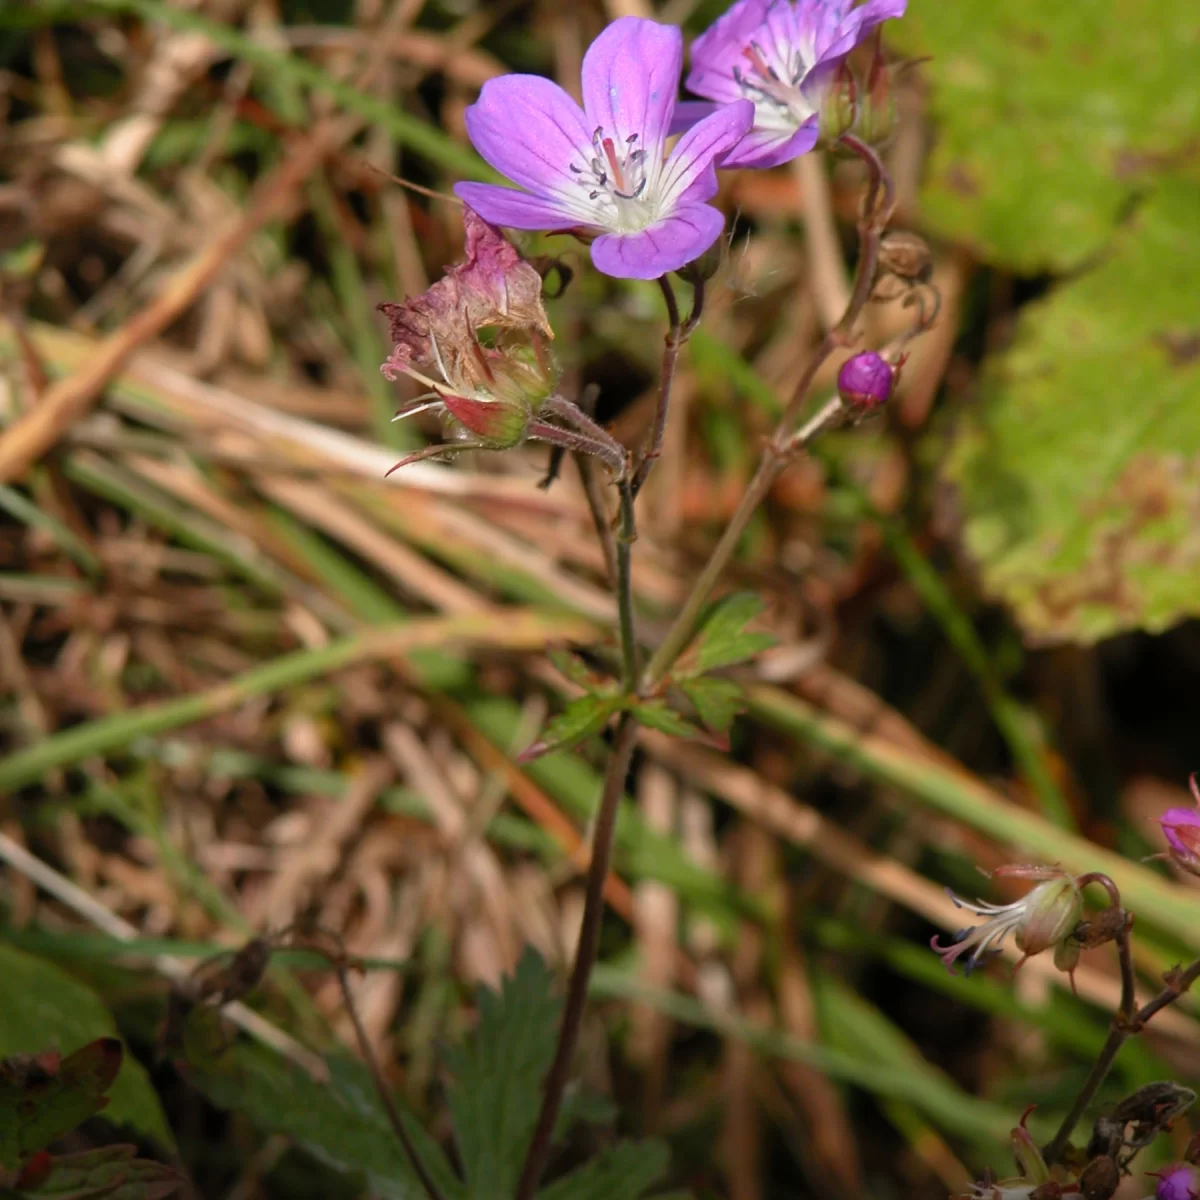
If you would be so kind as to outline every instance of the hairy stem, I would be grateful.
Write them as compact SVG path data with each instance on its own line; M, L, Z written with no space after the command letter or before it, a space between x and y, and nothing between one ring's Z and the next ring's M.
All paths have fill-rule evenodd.
M1169 972L1165 978L1165 986L1156 996L1135 1012L1133 994L1133 970L1130 943L1130 924L1128 920L1117 937L1122 973L1122 994L1121 1009L1114 1018L1108 1037L1071 1107L1051 1142L1043 1150L1045 1160L1049 1166L1061 1157L1076 1126L1103 1083L1120 1049L1129 1036L1140 1032L1156 1014L1176 1001L1200 978L1200 958L1185 969Z
M764 451L755 474L676 618L648 664L642 678L642 690L650 690L662 681L695 634L712 591L736 550L738 544L754 513L788 463L791 454L802 448L826 429L840 423L845 410L840 398L834 397L800 430L786 436L787 428L783 423Z
M703 307L704 285L702 280L694 285L692 308L686 321L681 320L679 305L669 278L664 275L657 280L663 294L668 316L668 331L665 338L654 421L651 431L634 473L632 484L632 495L636 498L649 476L655 462L661 456L669 410L670 398L679 351L699 322Z
M318 947L312 947L328 957L338 980L345 1008L353 1026L360 1049L390 1124L429 1200L444 1200L444 1196L429 1172L403 1122L359 1014L349 985L348 972L343 956L333 956Z
M847 343L873 289L878 269L879 244L894 204L894 190L882 161L869 145L847 135L841 142L867 164L870 179L861 217L859 254L850 300L838 324L821 340L797 383L760 461L757 471L668 633L650 660L641 683L645 691L662 682L695 633L712 591L733 555L750 519L794 454L809 444L817 435L841 422L846 410L837 396L824 405L802 428L793 432L793 425L821 366L839 346Z
M597 955L604 907L604 886L609 870L617 816L637 736L637 721L626 712L619 719L610 753L594 832L592 854L586 881L585 902L581 931L554 1058L546 1080L541 1109L516 1192L516 1200L532 1200L548 1161L554 1130L568 1080L584 1012L591 972Z
M619 526L616 541L617 574L616 579L620 640L623 668L623 687L627 694L634 694L638 684L638 662L636 633L634 621L632 575L632 546L636 538L633 487L627 478L618 482L620 501Z

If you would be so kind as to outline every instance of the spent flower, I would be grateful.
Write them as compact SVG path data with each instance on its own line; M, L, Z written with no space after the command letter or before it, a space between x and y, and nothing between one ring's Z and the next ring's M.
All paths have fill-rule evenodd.
M935 935L930 944L949 969L962 957L965 974L995 950L1009 934L1013 934L1015 945L1024 953L1018 967L1028 958L1051 948L1055 949L1057 964L1064 970L1073 970L1073 935L1082 911L1081 890L1076 880L1061 869L1052 867L1010 866L996 869L995 875L1044 880L1019 900L1009 905L996 905L980 901L971 903L949 893L957 907L987 918L982 924L958 931L948 945L942 946Z
M740 0L692 44L692 68L685 83L690 91L722 105L748 98L754 105L754 126L725 159L723 166L770 167L795 158L815 148L824 111L825 136L839 136L849 128L845 117L853 111L856 90L845 66L845 57L885 20L903 15L908 0L871 0L855 8L845 0ZM711 105L689 103L680 107L680 124L712 110Z
M1158 819L1169 848L1169 857L1181 868L1193 874L1200 875L1200 785L1197 781L1197 776L1193 774L1189 781L1192 794L1196 801L1196 807L1190 808L1177 807L1164 811Z
M391 380L407 375L429 389L396 414L398 419L429 411L441 413L456 441L428 447L403 459L393 470L423 458L476 449L508 449L526 440L543 441L601 457L616 475L625 469L624 450L575 406L555 392L561 374L548 345L553 335L542 302L542 277L498 231L468 206L464 206L465 258L422 294L403 303L379 305L388 318L394 348L380 370Z
M722 213L707 203L717 192L716 165L750 128L755 109L747 99L723 106L691 126L667 156L665 146L672 124L682 66L682 35L678 28L635 17L623 17L609 24L589 48L582 63L582 108L560 86L538 75L510 74L488 81L465 115L468 136L484 159L521 189L465 181L455 186L456 194L494 224L527 230L573 231L592 238L592 261L600 271L616 277L655 278L685 266L714 245L725 225Z

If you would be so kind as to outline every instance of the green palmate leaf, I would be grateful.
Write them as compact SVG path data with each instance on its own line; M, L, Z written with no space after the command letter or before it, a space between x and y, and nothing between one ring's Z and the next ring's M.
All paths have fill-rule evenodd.
M285 1135L324 1164L349 1175L365 1178L371 1193L385 1200L426 1200L426 1193L412 1171L401 1146L380 1105L367 1072L359 1063L344 1059L329 1059L331 1081L322 1084L270 1051L249 1043L236 1043L223 1054L184 1066L188 1079L220 1107L243 1113L263 1131ZM463 1192L443 1154L414 1118L401 1114L428 1170L447 1198L460 1198Z
M664 700L651 700L634 705L632 710L639 722L648 727L676 737L689 738L700 736L702 731L695 725L669 707Z
M136 1158L136 1147L119 1145L51 1158L37 1174L36 1181L28 1185L18 1184L16 1194L22 1197L41 1197L56 1200L160 1200L179 1194L186 1186L185 1178L172 1168L160 1163Z
M13 1056L0 1061L0 1167L16 1168L21 1161L74 1129L107 1105L107 1093L120 1069L123 1047L117 1038L102 1038L88 1043L61 1060L57 1052Z
M538 1200L639 1200L666 1175L669 1159L666 1146L657 1140L636 1143L623 1142L606 1150L572 1173L558 1180L538 1193Z
M513 1194L538 1115L544 1078L553 1058L560 1006L552 971L532 949L523 955L513 976L505 980L500 994L480 988L478 1026L465 1042L447 1053L447 1064L454 1081L449 1097L457 1145L471 1200L489 1200Z
M983 401L961 427L946 469L961 499L965 548L980 567L985 588L1011 605L1025 630L1036 637L1090 642L1127 628L1160 630L1187 615L1200 613L1200 540L1196 532L1200 500L1200 326L1194 286L1200 270L1200 178L1164 179L1132 216L1101 264L1024 310L1013 347L989 376Z
M721 598L710 607L698 632L671 674L679 680L745 661L774 644L774 639L768 634L748 631L747 626L763 612L763 604L757 596L745 593L738 593Z
M1195 46L1200 43L1200 7L1192 0L1162 0L1146 21L1136 0L1080 0L1058 4L1037 0L913 0L904 20L888 23L887 39L904 53L931 58L920 70L932 83L931 104L938 130L922 202L922 218L941 235L977 244L985 257L1023 271L1076 267L1104 245L1128 204L1156 175L1189 155L1200 128L1200 73L1195 70Z
M724 734L728 732L735 718L745 707L744 695L741 687L735 681L709 676L703 676L681 681L680 686L705 726L715 733Z
M71 1051L86 1042L115 1035L116 1028L110 1013L95 993L56 966L0 942L0 977L4 995L0 1005L0 1058L16 1055L40 1055L48 1050ZM108 1102L104 1109L104 1118L116 1125L125 1124L171 1148L173 1139L154 1090L144 1069L130 1054L118 1058L119 1069L108 1093Z
M519 756L519 761L527 761L557 749L572 747L587 737L600 732L614 713L621 707L622 701L619 696L590 693L570 701L562 712L550 720L539 739Z

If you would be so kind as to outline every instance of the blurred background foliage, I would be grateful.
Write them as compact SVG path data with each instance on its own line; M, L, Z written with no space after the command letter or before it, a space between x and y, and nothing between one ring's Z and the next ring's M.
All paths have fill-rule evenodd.
M544 458L519 452L383 476L399 450L439 431L389 422L398 398L377 372L387 348L374 304L420 291L461 249L454 206L400 190L387 173L436 189L487 172L464 140L462 113L485 79L505 69L543 71L573 87L583 49L608 18L634 11L700 30L724 5L376 0L41 0L0 6L0 409L5 423L73 385L87 393L32 465L0 434L0 668L5 756L0 762L0 1055L63 1050L118 1032L127 1046L106 1110L73 1135L73 1150L123 1141L184 1168L204 1197L418 1195L357 1059L337 985L312 957L287 949L245 1001L258 1041L210 1021L162 1054L169 979L216 952L304 917L337 931L370 968L351 985L370 1038L447 1179L456 1060L440 1052L476 1025L478 984L497 988L530 944L561 973L579 920L584 844L605 758L602 740L519 767L514 758L571 692L541 648L599 638L613 611L574 472L540 492ZM1076 994L1044 961L952 978L923 943L962 919L942 889L1014 899L977 870L1027 858L1110 872L1137 918L1137 970L1147 995L1166 966L1200 952L1196 889L1157 862L1156 813L1185 799L1200 723L1200 187L1200 10L1191 2L915 0L906 19L888 24L900 120L887 156L901 200L897 223L930 239L944 315L914 351L887 417L832 438L782 480L749 535L729 584L762 595L776 644L744 678L750 705L727 750L643 736L621 825L574 1128L554 1172L605 1149L596 1178L546 1195L636 1197L656 1183L703 1197L945 1196L989 1164L1008 1174L1005 1133L1029 1103L1043 1135L1067 1107L1103 1039L1119 990L1110 950L1084 955ZM734 505L780 402L839 305L862 180L852 163L809 161L794 169L727 178L728 253L681 376L666 455L652 479L634 565L644 628L660 631ZM565 239L528 238L526 251L562 255L577 275L551 311L570 386L599 385L599 416L632 445L649 418L664 321L656 289L599 278ZM1124 1049L1102 1103L1154 1078L1196 1080L1200 1026L1188 1001ZM907 327L895 303L872 309L863 335L878 346ZM612 1144L620 1134L663 1139L634 1162ZM173 312L165 302L198 263L208 274ZM331 121L334 151L311 153Z

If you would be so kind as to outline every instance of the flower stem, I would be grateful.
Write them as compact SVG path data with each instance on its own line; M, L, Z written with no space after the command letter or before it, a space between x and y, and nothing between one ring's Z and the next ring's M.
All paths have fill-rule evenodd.
M638 661L636 631L634 621L632 578L632 546L637 537L635 520L633 487L629 479L621 479L618 483L620 499L620 513L616 544L617 574L616 581L620 639L623 667L623 688L627 694L635 694L638 684Z
M749 486L670 629L648 664L641 683L644 691L659 685L694 635L714 587L732 557L750 519L792 457L825 430L840 424L846 409L838 397L831 399L801 428L793 432L793 425L819 369L836 349L851 339L854 326L870 297L877 273L880 241L894 205L894 189L883 163L870 145L848 135L841 142L867 164L870 180L861 218L859 254L850 300L838 324L822 339L796 385Z
M545 1169L582 1022L591 972L597 956L604 906L604 886L609 870L618 812L637 737L638 723L629 713L623 713L619 720L611 749L594 830L592 854L586 881L584 910L579 940L554 1059L547 1077L537 1124L524 1162L515 1200L531 1200Z
M692 308L686 320L682 320L677 298L668 276L664 275L657 280L663 294L668 316L668 331L665 338L654 424L633 476L632 494L635 499L649 476L655 462L661 456L669 410L670 397L679 351L699 323L703 308L704 284L700 279L694 286Z
M764 450L755 474L717 544L693 586L681 610L648 664L642 678L642 690L647 691L658 685L666 676L695 633L712 592L734 552L752 516L786 466L791 455L806 445L823 431L840 423L845 409L839 397L834 397L822 407L806 425L794 433L790 433L783 422Z
M1101 1086L1125 1040L1132 1034L1140 1033L1153 1016L1179 999L1200 977L1200 958L1183 970L1174 970L1165 975L1165 985L1160 993L1134 1013L1133 1008L1133 971L1128 921L1117 937L1122 973L1122 995L1121 1008L1114 1019L1107 1039L1072 1105L1051 1142L1045 1148L1043 1154L1047 1164L1052 1165L1063 1153L1076 1126Z

